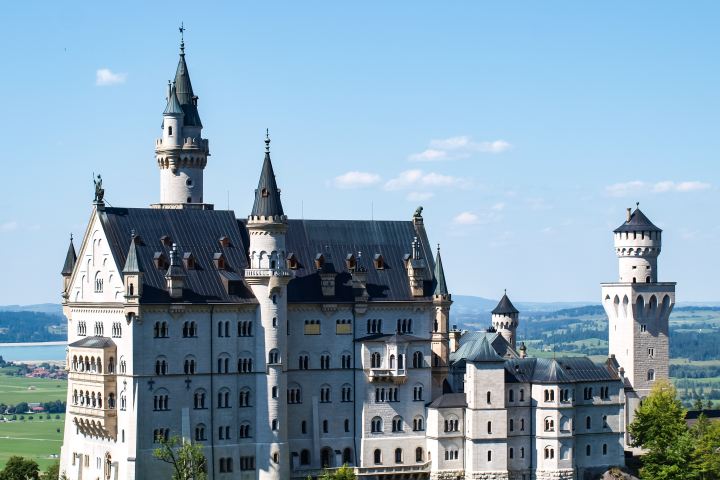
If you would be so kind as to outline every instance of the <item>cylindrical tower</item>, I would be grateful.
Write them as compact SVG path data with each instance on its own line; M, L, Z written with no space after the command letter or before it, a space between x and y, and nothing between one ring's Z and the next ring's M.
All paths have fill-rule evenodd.
M657 267L657 259L661 250L661 237L662 231L651 222L638 208L633 212L628 207L626 222L614 231L614 245L619 261L619 283L656 283L658 278Z
M519 312L514 306L505 292L502 298L496 307L492 312L492 325L495 330L502 335L509 344L515 349L516 343L516 332L519 322Z
M256 352L265 358L256 358L256 364L264 369L265 375L256 375L256 390L258 394L257 410L256 451L258 479L275 480L290 478L290 461L287 438L287 406L284 400L286 393L287 335L287 284L291 277L291 272L286 266L285 236L287 229L287 218L284 214L280 200L280 191L277 187L269 153L270 139L266 138L266 153L252 211L248 218L247 226L249 233L250 268L245 270L245 277L259 303L257 314L262 334L256 336Z

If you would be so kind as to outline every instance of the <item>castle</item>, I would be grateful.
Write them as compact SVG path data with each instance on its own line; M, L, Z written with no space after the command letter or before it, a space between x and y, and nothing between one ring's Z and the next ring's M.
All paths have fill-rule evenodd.
M182 45L174 82L168 86L161 136L154 146L161 179L160 202L148 208L107 207L100 180L88 225L77 254L71 239L63 270L63 309L68 321L68 405L60 467L70 479L148 479L169 476L168 466L152 457L159 439L176 435L203 446L209 479L300 479L346 463L365 479L575 479L624 463L625 426L654 379L668 376L668 317L674 303L674 284L656 282L661 232L637 208L614 234L620 265L620 282L603 285L603 303L610 319L610 358L601 366L585 358L532 359L515 339L520 314L506 295L492 313L492 328L486 332L461 332L450 326L451 299L439 249L433 253L419 208L409 221L289 220L284 211L273 168L268 137L252 212L239 220L232 211L215 210L203 196L203 172L210 156Z

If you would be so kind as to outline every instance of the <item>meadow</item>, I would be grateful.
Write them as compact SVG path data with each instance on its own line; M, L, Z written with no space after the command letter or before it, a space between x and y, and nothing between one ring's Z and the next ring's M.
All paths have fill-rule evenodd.
M67 380L58 380L35 378L18 377L5 375L0 375L0 404L13 405L23 402L31 403L34 402L48 402L57 400L66 401Z
M4 468L5 463L11 456L16 455L35 460L43 471L51 464L55 462L59 455L62 442L65 414L60 414L58 420L53 413L50 420L46 419L46 415L25 415L25 420L20 420L4 422L0 422L0 468ZM29 417L34 417L30 421Z

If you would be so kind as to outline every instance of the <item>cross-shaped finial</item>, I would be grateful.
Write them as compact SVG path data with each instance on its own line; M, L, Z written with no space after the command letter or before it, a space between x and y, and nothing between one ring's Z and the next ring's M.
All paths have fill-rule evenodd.
M265 146L266 152L267 153L271 152L270 151L270 143L271 141L269 137L269 128L266 128L266 137L265 142L266 148Z
M74 234L70 233L70 240L72 243L73 239L73 235Z
M179 27L179 31L181 34L181 51L184 52L184 31L186 30L184 27L184 22L181 22L181 27Z

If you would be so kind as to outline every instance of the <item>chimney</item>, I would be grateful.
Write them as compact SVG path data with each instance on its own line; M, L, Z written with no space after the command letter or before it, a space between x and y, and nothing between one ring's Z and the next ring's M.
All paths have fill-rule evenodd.
M632 210L629 206L627 209L626 222L629 222L631 219L631 212Z

